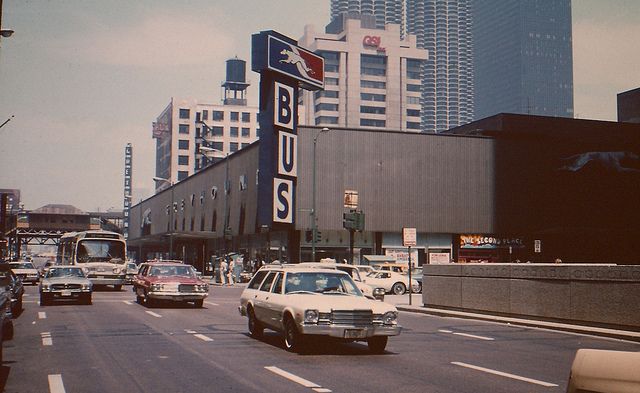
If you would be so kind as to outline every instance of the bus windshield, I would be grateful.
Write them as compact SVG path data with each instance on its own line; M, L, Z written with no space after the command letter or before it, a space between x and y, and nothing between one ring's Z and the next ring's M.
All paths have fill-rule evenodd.
M123 242L114 240L104 239L97 240L94 239L90 240L80 240L78 244L77 253L77 263L99 262L124 263L125 261L125 247Z

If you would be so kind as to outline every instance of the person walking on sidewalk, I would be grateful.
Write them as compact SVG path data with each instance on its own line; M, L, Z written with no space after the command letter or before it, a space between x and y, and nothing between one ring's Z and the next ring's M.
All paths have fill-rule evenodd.
M222 286L227 284L228 266L228 265L226 261L226 256L225 258L221 259L220 268L220 276Z
M235 267L235 263L233 258L231 258L228 265L227 272L227 283L228 285L233 286L234 284L234 279L233 274Z

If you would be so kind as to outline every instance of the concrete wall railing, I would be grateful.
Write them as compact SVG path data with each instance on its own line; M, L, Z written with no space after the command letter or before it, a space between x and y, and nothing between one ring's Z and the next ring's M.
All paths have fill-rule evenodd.
M636 330L640 330L640 265L560 264L449 264L445 265L423 265L423 302L425 306L525 317L607 326Z

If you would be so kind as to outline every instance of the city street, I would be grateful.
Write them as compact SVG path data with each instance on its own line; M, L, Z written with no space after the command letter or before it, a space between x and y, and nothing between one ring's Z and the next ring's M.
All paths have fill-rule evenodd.
M166 305L150 309L136 303L129 286L121 292L102 290L94 293L93 305L59 304L42 308L38 303L37 287L26 287L23 311L15 321L15 338L4 343L4 361L1 374L6 393L39 392L282 392L558 392L565 391L573 356L579 347L639 351L638 344L634 343L484 322L401 312L399 321L405 329L400 336L391 338L385 355L371 355L364 344L320 344L308 354L300 355L285 351L280 336L267 331L262 341L248 337L245 319L237 311L241 287L212 287L203 309ZM398 299L388 296L390 303Z

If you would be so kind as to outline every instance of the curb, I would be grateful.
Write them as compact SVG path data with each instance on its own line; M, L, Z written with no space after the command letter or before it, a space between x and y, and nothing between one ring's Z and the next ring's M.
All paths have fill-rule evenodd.
M481 320L491 322L504 323L512 325L541 328L563 331L574 333L605 337L630 341L640 342L640 332L587 326L537 320L531 320L474 313L414 306L410 306L405 304L397 304L396 308L400 311L419 313L445 317L455 317L459 318Z

